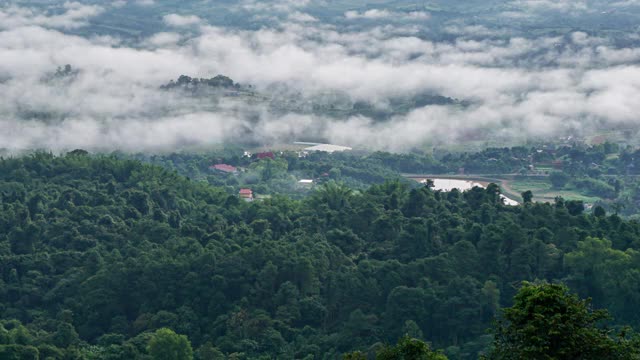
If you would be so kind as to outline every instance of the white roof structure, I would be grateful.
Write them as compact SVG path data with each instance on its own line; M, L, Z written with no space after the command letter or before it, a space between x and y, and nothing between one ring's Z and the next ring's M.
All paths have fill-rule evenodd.
M305 184L312 184L313 182L313 180L311 179L302 179L298 181L298 183Z
M336 145L328 144L317 144L319 145L312 146L304 149L304 150L311 151L322 151L330 153L351 150L353 149L350 147Z

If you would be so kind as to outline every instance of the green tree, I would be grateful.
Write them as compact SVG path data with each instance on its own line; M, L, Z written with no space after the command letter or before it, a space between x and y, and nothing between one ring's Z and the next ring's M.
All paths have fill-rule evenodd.
M71 345L77 344L79 340L78 335L72 324L66 323L60 323L58 326L56 331L53 336L53 342L56 346L61 348L65 348Z
M415 321L411 320L407 320L404 324L402 329L402 333L406 336L413 338L419 339L423 338L423 334L422 331Z
M570 179L569 175L566 174L562 172L557 171L553 172L549 175L549 180L554 188L559 189L560 189L564 188L569 181Z
M595 303L604 306L616 316L635 323L640 320L640 316L636 310L640 304L640 298L637 294L636 286L640 272L638 268L638 261L640 254L637 250L629 249L624 251L613 248L610 240L592 237L587 237L586 239L577 243L577 249L565 254L564 264L570 275L567 280L579 293L593 297Z
M420 340L411 338L407 336L403 336L395 346L387 346L380 350L376 355L376 360L447 360L446 356L440 352L431 350L430 346L426 343Z
M576 216L582 214L584 211L584 203L580 200L572 200L566 202L566 207L570 215Z
M149 341L147 349L153 360L189 360L193 359L193 352L190 341L188 340L187 336L177 334L169 328L163 328L156 331L153 336Z
M497 323L493 348L487 358L496 360L535 359L559 360L564 359L633 359L640 355L640 351L635 340L631 342L622 337L616 340L609 336L610 331L606 328L597 326L599 322L609 317L605 310L593 310L590 306L590 299L582 300L570 293L566 286L557 284L531 284L525 282L514 298L514 305L503 310L503 317Z
M0 345L0 359L5 360L39 360L39 354L38 349L32 346L26 346L11 344L13 345Z
M357 351L343 355L343 360L367 360L366 354L365 356L361 351Z
M378 360L447 360L447 357L440 351L433 351L428 344L423 341L404 335L395 346L391 345L384 346L376 352L375 359ZM365 354L359 351L343 354L343 360L364 360L368 358Z
M199 348L196 352L196 360L222 360L226 358L222 352L221 352L210 343L212 342L207 342Z
M321 203L327 204L330 209L334 210L338 210L346 206L347 206L349 198L352 196L352 190L345 185L341 183L336 183L331 181L322 185L317 191L315 195L317 200Z

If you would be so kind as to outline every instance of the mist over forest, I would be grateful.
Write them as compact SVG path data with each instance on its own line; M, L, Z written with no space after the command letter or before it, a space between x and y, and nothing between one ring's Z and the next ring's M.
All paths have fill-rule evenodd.
M634 129L638 120L638 29L634 22L635 2L575 1L536 1L498 2L423 2L381 1L358 6L356 2L306 1L186 1L175 4L171 1L57 2L10 2L0 7L0 107L3 148L14 150L37 148L64 150L83 148L99 150L153 150L243 141L272 144L300 139L312 139L382 150L406 151L414 147L455 143L472 136L513 142L580 134L595 130ZM221 74L252 88L252 93L197 97L160 90L161 86L184 75L194 78L211 78ZM452 99L448 102L405 102L418 96ZM70 64L74 73L61 77L54 76L58 68ZM368 111L353 111L362 104Z

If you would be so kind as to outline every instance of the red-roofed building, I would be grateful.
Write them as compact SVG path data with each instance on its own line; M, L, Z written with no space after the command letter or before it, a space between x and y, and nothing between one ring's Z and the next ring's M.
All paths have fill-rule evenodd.
M214 170L215 170L227 173L235 173L237 172L237 168L233 166L225 164L217 164L210 166L209 169Z
M275 159L275 156L273 152L263 152L261 153L257 153L256 155L258 159L264 159L266 158Z
M245 200L246 201L252 201L253 199L253 193L251 189L246 188L242 188L239 192L239 197Z
M561 160L554 160L552 163L553 168L558 170L562 170L564 166L563 161Z

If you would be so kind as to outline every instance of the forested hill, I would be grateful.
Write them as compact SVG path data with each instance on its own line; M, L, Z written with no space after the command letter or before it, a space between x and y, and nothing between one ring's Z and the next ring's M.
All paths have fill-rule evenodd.
M501 307L509 306L521 280L562 280L581 296L591 296L595 306L608 308L614 317L640 328L638 275L640 271L640 225L600 211L587 215L579 202L531 203L515 207L501 205L498 186L442 194L426 187L410 190L404 183L390 182L358 192L330 181L311 196L300 201L277 196L250 204L207 184L193 182L161 168L129 160L89 156L77 150L61 158L45 154L0 161L0 336L0 344L11 342L19 351L37 351L41 359L145 359L152 332L165 327L188 337L199 360L232 354L235 359L335 359L345 352L368 349L376 343L393 343L404 334L427 341L444 350L449 359L476 359L492 340L485 332Z
M372 102L355 99L343 91L334 90L311 94L306 94L283 83L273 85L260 90L252 85L238 83L226 76L220 75L210 78L194 78L182 74L177 80L171 80L159 88L169 91L178 91L183 94L206 98L214 102L222 97L227 97L244 100L251 104L262 104L275 114L308 113L342 119L357 115L369 117L375 120L387 120L396 115L406 114L415 109L431 105L448 105L469 106L468 102L428 92L423 92L409 96L391 97L386 107Z

